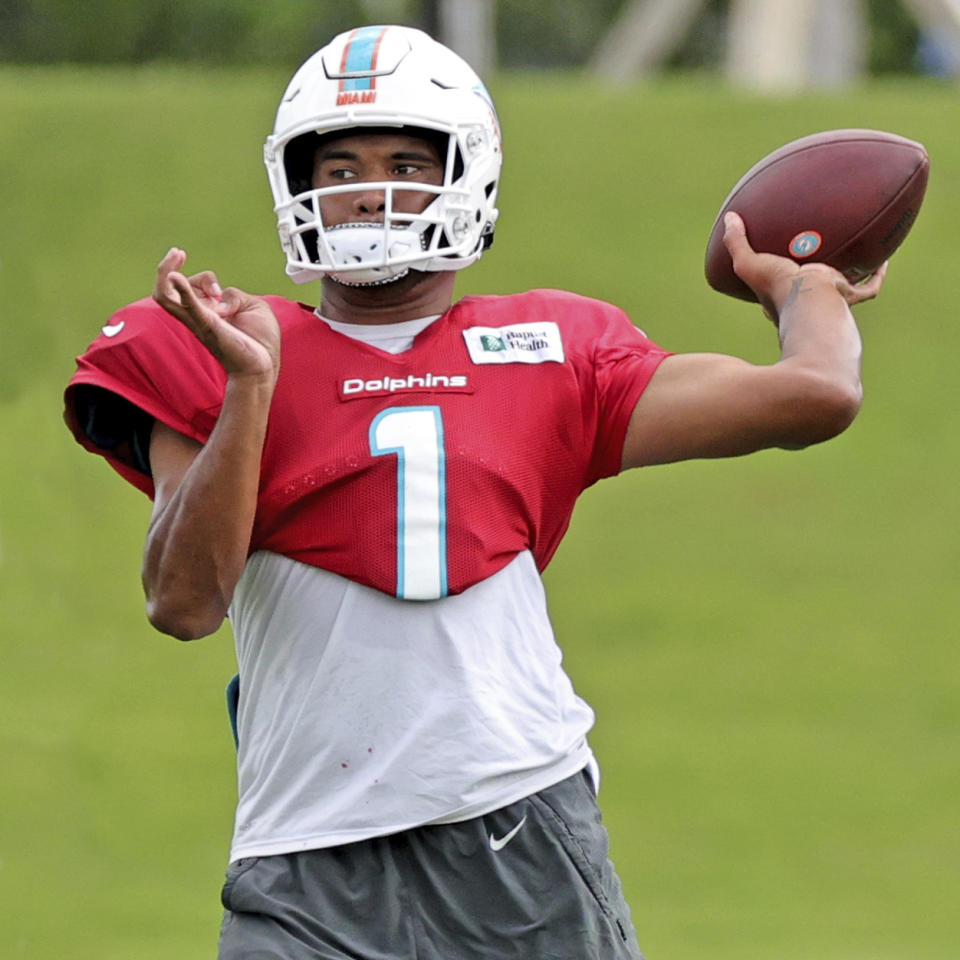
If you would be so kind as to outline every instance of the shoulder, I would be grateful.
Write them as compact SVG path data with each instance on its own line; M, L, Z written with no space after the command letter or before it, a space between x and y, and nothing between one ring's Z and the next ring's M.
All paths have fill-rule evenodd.
M610 345L639 350L658 349L632 321L623 309L609 302L563 290L551 289L535 289L524 293L502 296L467 296L459 303L464 325L508 326L518 324L554 324L561 338L567 354L593 356Z
M115 390L139 406L160 399L175 387L203 397L208 404L216 402L222 393L225 377L222 367L189 330L151 298L144 298L125 306L113 314L77 361L77 371L70 384L87 383ZM313 308L278 296L265 296L264 300L270 305L285 332L293 332L313 319ZM150 394L150 399L140 396L144 391ZM154 416L160 415L156 409L149 409Z
M519 314L538 316L554 320L574 320L585 317L597 317L626 316L621 309L608 302L563 290L543 288L510 295L468 296L460 300L460 305L468 311L489 316L509 316Z
M64 416L69 429L83 446L145 472L145 452L142 448L154 419L163 421L176 430L202 443L212 428L222 400L225 377L222 367L187 329L149 297L120 308L100 329L99 334L77 359L77 367L64 392Z
M89 345L79 359L100 360L107 362L120 362L122 358L130 354L141 354L174 348L190 352L202 347L188 330L166 311L152 298L147 297L129 304L116 311L101 328L97 336Z
M147 386L151 380L182 380L196 376L199 372L215 381L222 380L222 371L217 362L187 328L173 317L151 298L143 298L116 311L101 328L98 335L77 359L78 368L72 382L88 382L109 388L109 381L126 382L135 390L135 385Z

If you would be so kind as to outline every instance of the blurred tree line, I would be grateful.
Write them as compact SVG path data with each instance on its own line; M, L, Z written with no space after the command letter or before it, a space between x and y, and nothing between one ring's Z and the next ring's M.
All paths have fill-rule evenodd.
M165 61L231 64L276 63L288 66L303 59L337 32L363 22L400 22L430 28L437 0L278 0L267 4L261 0L0 0L0 62L41 63L135 63ZM497 38L499 63L506 68L570 68L583 64L626 0L497 0ZM870 40L869 66L874 73L913 70L919 31L898 0L867 0ZM676 69L710 68L720 62L723 45L723 18L729 0L711 0L670 63Z

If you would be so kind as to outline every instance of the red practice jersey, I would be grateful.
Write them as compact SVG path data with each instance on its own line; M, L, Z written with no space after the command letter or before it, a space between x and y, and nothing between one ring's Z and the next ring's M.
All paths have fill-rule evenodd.
M273 551L406 599L431 599L461 591L498 571L520 552L530 550L542 571L567 528L577 495L587 486L619 471L626 428L635 404L665 353L645 337L619 309L602 302L559 291L534 291L507 297L466 297L417 336L412 347L396 356L331 330L309 307L277 297L266 297L283 330L281 368L269 418L251 549ZM66 420L80 444L104 456L125 477L152 497L154 489L143 450L137 457L133 420L153 417L203 443L215 425L225 387L225 372L190 332L148 298L118 311L81 358L66 393ZM91 404L105 389L116 404L108 432L92 427Z

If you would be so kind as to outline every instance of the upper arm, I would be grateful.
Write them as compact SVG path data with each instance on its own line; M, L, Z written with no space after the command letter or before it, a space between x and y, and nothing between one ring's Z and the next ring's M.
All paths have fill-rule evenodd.
M149 451L150 465L155 489L154 516L161 512L179 486L185 474L202 448L202 444L180 433L161 421L155 421L151 435Z
M634 409L626 434L622 460L624 468L690 459L734 456L769 447L802 447L835 436L851 422L859 406L859 385L831 379L816 369L786 360L766 366L752 364L736 357L714 354L678 354L663 360Z

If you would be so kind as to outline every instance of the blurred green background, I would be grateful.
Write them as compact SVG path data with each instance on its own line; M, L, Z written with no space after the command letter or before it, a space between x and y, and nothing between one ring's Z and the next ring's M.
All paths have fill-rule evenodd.
M215 64L275 63L285 70L314 51L335 33L362 23L411 23L436 33L445 0L279 0L115 0L5 0L0 7L0 61L24 63L96 63L193 62ZM507 68L574 67L585 63L628 0L489 0L495 13L492 26L500 65ZM871 72L902 72L916 67L920 31L911 11L935 6L928 0L853 0L860 5L868 36L868 59ZM735 0L701 0L699 13L668 61L672 69L716 67L722 56L726 17Z
M956 580L959 560L956 367L960 344L951 274L960 212L960 101L955 87L912 76L876 78L842 94L771 98L729 93L708 76L682 72L613 91L575 74L511 71L493 79L506 139L501 222L491 255L460 276L460 294L558 286L618 302L655 340L674 350L718 350L769 363L777 357L775 334L756 308L712 294L702 279L702 255L712 220L730 186L750 164L783 142L820 129L855 125L888 129L925 142L933 160L927 201L913 233L895 257L882 299L857 308L866 343L866 403L858 422L838 440L808 451L656 468L602 483L587 493L547 578L553 615L574 683L599 712L593 742L605 771L601 800L643 948L652 959L953 960L960 944L960 774ZM271 67L0 65L0 765L6 790L0 809L0 956L36 960L189 960L213 957L234 797L233 747L223 708L223 686L234 670L230 633L185 645L153 633L143 615L138 568L149 503L71 440L61 421L61 392L79 353L115 308L150 291L155 263L172 243L188 249L191 266L216 268L224 282L309 300L317 291L286 282L259 152L293 61Z

